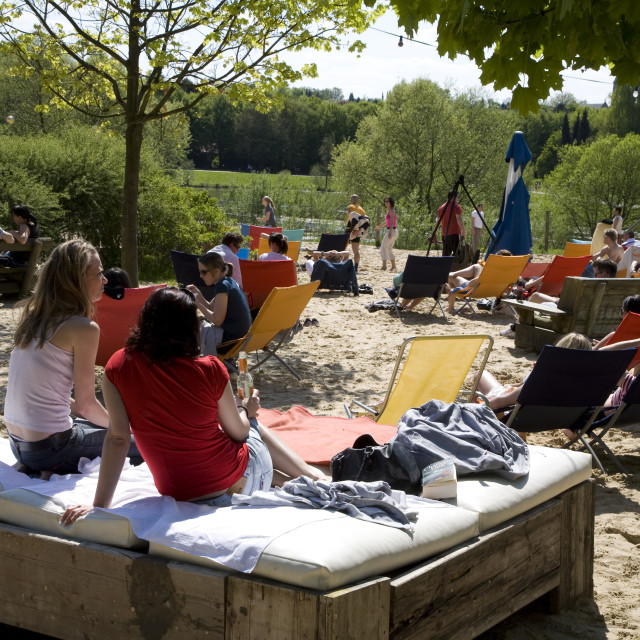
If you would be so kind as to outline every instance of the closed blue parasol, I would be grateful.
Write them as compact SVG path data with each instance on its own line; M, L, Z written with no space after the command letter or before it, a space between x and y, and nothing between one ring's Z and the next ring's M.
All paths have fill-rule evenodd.
M508 249L514 255L532 254L532 239L529 212L529 194L522 177L522 172L532 157L531 153L527 146L522 132L516 131L511 140L505 159L509 164L507 180L502 202L500 215L492 231L492 235L486 255L492 254L501 249Z

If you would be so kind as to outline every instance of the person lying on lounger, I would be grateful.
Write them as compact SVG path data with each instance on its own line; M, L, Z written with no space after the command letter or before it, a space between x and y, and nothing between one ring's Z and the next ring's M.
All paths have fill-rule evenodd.
M70 524L96 507L109 508L124 463L132 432L149 468L159 492L174 498L217 507L230 505L232 493L250 494L261 489L268 490L273 482L280 485L289 477L307 476L314 480L327 479L319 470L307 464L255 419L260 405L257 389L250 397L240 401L234 397L227 370L216 357L200 356L199 325L195 300L188 290L167 287L154 292L143 307L137 328L125 347L114 354L106 365L103 387L110 425L102 452L101 468L93 505L74 505L66 509L61 520L63 524Z

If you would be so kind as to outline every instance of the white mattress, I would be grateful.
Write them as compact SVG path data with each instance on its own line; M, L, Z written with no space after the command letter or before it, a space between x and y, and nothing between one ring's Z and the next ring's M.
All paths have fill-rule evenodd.
M448 503L479 513L479 532L486 531L537 506L568 489L590 478L592 471L592 459L590 454L568 450L530 445L530 471L528 475L515 481L510 481L488 474L458 478L457 498L447 500Z

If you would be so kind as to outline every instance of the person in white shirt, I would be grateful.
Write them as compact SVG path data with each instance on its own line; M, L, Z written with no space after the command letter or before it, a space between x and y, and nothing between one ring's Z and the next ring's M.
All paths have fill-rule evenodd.
M274 232L269 235L269 247L270 251L259 256L259 261L290 260L285 254L288 250L288 245L287 238L280 233Z
M483 223L484 215L483 204L479 203L471 215L472 237L472 252L474 256L479 248L483 229Z
M244 238L239 232L228 232L223 236L221 244L214 247L207 253L214 252L221 254L224 258L224 261L233 265L233 278L242 290L242 279L239 259L237 255L244 242Z

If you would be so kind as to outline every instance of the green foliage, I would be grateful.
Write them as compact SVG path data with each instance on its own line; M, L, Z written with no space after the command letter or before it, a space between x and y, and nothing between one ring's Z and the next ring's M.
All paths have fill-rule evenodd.
M544 177L556 168L560 160L559 151L562 146L562 139L563 134L558 130L551 134L537 160L535 165L536 173L536 177Z
M633 133L640 134L640 105L632 87L627 85L617 85L612 95L611 105L607 113L606 131L622 138L629 133Z
M493 85L496 90L505 88L513 91L512 106L524 114L537 110L539 101L546 99L552 90L561 90L563 81L560 73L566 69L598 69L603 66L610 66L619 83L635 85L640 77L640 50L636 44L640 20L637 0L619 0L615 2L595 2L591 0L526 0L519 2L508 0L486 0L482 2L466 0L392 0L391 5L398 15L399 23L410 34L415 33L421 20L437 24L439 54L453 59L464 53L480 67L482 85Z

